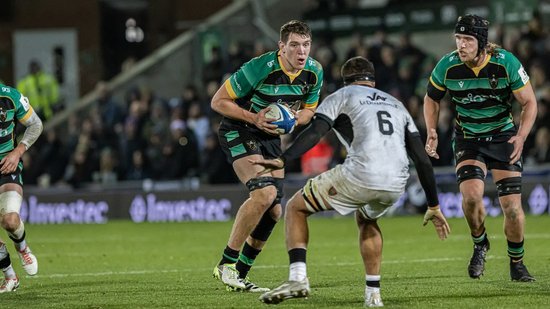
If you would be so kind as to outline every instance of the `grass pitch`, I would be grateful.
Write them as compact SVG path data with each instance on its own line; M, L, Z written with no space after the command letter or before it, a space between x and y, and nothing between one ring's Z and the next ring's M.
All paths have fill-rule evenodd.
M225 246L232 222L205 223L201 222L141 224L119 221L101 225L27 225L28 242L39 260L39 274L33 278L25 276L12 245L8 241L14 267L21 280L19 291L0 295L0 308L264 308L271 307L258 301L258 294L226 292L221 283L211 277L212 269L218 261ZM383 218L379 221L384 237L382 273L382 298L387 308L549 308L550 297L550 216L526 217L526 264L537 279L534 283L510 282L505 240L502 230L502 217L488 218L486 222L491 244L485 274L479 281L468 278L466 267L472 251L472 245L464 219L450 219L452 233L447 241L439 241L431 224L422 228L420 216ZM360 308L363 302L364 284L364 272L358 248L357 232L354 221L351 217L321 218L310 218L310 245L308 251L308 271L312 292L308 299L288 300L276 306L283 308ZM288 259L284 243L283 224L279 224L265 249L257 259L249 276L260 286L275 287L288 278Z

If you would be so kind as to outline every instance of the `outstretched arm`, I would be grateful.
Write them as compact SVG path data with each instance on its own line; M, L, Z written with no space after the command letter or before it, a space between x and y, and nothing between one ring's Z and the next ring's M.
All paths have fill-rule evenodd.
M412 133L407 130L405 139L407 151L414 163L417 171L420 182L426 194L428 205L428 209L425 214L423 223L424 227L431 220L440 239L445 239L450 232L450 228L443 214L440 210L436 186L435 178L430 160L423 148L421 139L418 132Z

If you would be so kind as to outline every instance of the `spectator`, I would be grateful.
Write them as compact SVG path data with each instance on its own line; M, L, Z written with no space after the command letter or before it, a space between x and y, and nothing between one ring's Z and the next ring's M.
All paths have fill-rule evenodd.
M40 145L40 151L35 157L34 168L39 168L39 175L44 174L48 175L49 180L48 182L53 184L61 180L65 172L65 168L68 162L66 150L61 139L55 130L48 130L45 135L45 140ZM25 165L25 170L28 168ZM28 180L26 180L27 184Z
M198 151L201 152L204 150L207 136L210 134L210 123L208 118L204 114L201 107L199 102L193 102L189 107L188 113L187 126L194 132L197 141Z
M37 112L40 118L46 121L52 117L55 111L60 110L62 106L59 101L59 86L57 81L54 76L43 71L40 63L36 60L31 60L29 67L29 74L17 83L17 90L26 96L36 112Z
M224 154L218 141L217 135L212 131L206 138L205 143L205 147L201 155L203 158L201 165L201 169L203 172L203 182L210 184L220 184L237 183L238 179L232 169L232 165L228 163Z
M151 176L149 165L144 154L142 150L136 149L132 154L132 161L126 175L126 180L142 180L150 178Z
M163 171L160 177L162 179L182 179L189 176L197 176L199 164L199 155L195 136L192 130L188 128L183 120L176 119L178 120L173 120L170 126L170 135L171 139L163 146L162 153L164 157L163 160Z
M210 57L204 67L203 72L203 81L207 82L213 80L220 81L224 73L224 65L220 47L218 46L213 46L211 49Z
M536 132L535 141L535 145L528 154L528 155L526 160L528 164L536 165L534 164L550 163L550 130L546 127L542 127Z
M410 66L411 76L412 80L417 80L421 71L421 67L427 55L420 49L412 43L411 38L412 34L409 32L404 32L400 37L399 46L397 52L397 58L400 59L400 64L405 61Z
M142 136L138 134L137 122L131 119L128 119L125 124L123 133L119 137L119 144L118 149L120 150L119 155L121 159L121 168L126 171L131 168L131 162L133 162L133 156L134 152L145 149L146 143ZM167 131L157 130L162 135L167 134ZM153 134L151 132L151 137Z
M119 172L118 162L116 159L116 155L111 148L102 148L100 155L99 162L99 170L93 172L93 181L97 183L106 184L113 184L117 182L119 178L120 170Z
M122 125L124 118L124 113L120 104L113 99L109 85L103 81L99 81L96 85L96 90L98 94L98 98L97 102L102 122L106 129L107 129L106 134L113 135L122 131Z

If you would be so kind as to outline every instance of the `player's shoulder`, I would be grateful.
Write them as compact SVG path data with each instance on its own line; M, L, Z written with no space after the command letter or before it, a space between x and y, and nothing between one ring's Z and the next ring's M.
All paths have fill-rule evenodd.
M5 97L9 97L17 101L21 95L18 90L14 88L7 85L1 84L0 85L0 96Z
M277 65L277 55L278 51L271 51L255 57L248 61L245 65L251 65L261 67L269 67L269 68L273 67Z
M518 61L515 55L511 52L503 48L496 48L492 51L491 56L491 60L498 62L503 62L514 61L512 62Z
M462 63L458 54L458 50L454 50L446 54L441 57L438 63L438 66L443 66L448 67L456 65Z
M306 62L305 69L307 69L315 72L319 72L323 71L323 68L320 62L310 56L309 56Z

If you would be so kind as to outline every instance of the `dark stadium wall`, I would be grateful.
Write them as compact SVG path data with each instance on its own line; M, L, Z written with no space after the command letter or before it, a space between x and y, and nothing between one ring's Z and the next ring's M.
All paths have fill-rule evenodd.
M99 57L100 48L99 41L99 20L98 1L94 0L67 1L61 0L2 0L2 8L7 1L12 8L10 16L0 20L0 63L0 79L10 85L15 85L13 62L13 32L17 30L46 29L59 29L68 28L75 29L78 34L79 70L86 73L80 75L80 90L85 92L93 87L99 78L101 71L101 63Z
M194 26L204 19L232 2L228 0L212 0L200 2L193 1L163 0L152 1L148 0L138 1L116 0L80 0L76 1L56 0L2 0L0 14L0 69L0 80L9 85L15 85L14 74L13 49L13 33L18 30L55 29L75 29L78 36L80 95L87 93L93 89L98 80L106 76L105 62L102 57L102 49L107 47L102 46L101 30L102 20L100 5L104 4L117 7L124 10L126 6L131 13L133 3L144 3L147 22L145 52L152 51L184 31Z

